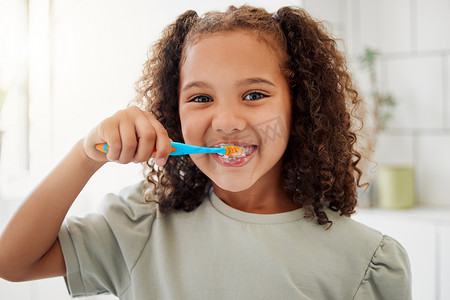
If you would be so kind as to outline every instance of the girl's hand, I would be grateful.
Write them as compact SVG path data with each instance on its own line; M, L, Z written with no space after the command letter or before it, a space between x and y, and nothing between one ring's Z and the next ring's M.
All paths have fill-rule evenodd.
M155 154L156 165L160 166L164 165L168 157L171 150L171 141L166 130L162 125L150 112L143 111L134 105L124 110L119 111L112 116L103 121L88 134L84 141L84 150L87 157L97 162L102 163L109 161L113 161L125 164L131 162L146 162L151 158L155 147L159 150ZM95 145L99 143L107 143L109 146L109 153L105 154L100 152L95 149Z

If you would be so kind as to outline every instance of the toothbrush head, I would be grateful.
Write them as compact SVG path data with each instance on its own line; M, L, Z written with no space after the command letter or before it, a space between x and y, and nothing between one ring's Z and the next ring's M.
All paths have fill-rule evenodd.
M242 147L233 145L226 145L228 146L223 146L223 147L226 151L224 155L226 156L235 157L239 157L244 155L244 150Z

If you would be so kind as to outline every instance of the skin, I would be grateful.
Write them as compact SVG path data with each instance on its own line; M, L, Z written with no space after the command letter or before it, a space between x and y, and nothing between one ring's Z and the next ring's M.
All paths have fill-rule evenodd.
M267 43L256 34L248 31L217 32L203 37L195 43L187 46L184 62L180 68L179 109L183 136L187 144L211 146L219 142L256 145L257 149L251 160L245 165L236 167L224 166L217 163L212 154L190 155L197 167L212 180L215 193L230 206L250 213L276 213L288 211L298 208L283 191L281 179L282 159L287 145L292 113L289 86L280 68L280 57ZM275 127L283 133L272 140L269 136L270 131L263 130L269 126Z

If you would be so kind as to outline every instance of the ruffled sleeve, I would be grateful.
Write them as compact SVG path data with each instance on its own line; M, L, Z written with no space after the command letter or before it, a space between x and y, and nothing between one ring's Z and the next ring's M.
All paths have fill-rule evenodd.
M355 295L354 299L403 299L411 299L411 275L409 259L405 249L394 239L388 236L383 237L370 262L363 279Z

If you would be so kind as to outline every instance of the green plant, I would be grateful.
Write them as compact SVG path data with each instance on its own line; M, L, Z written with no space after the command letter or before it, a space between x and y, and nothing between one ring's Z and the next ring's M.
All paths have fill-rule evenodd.
M369 71L370 95L373 102L373 108L372 113L375 133L377 134L385 129L388 123L393 117L392 111L396 104L396 100L391 94L387 93L382 93L379 88L377 79L376 66L377 59L380 54L376 51L370 48L366 48L363 54L359 57L361 65Z

